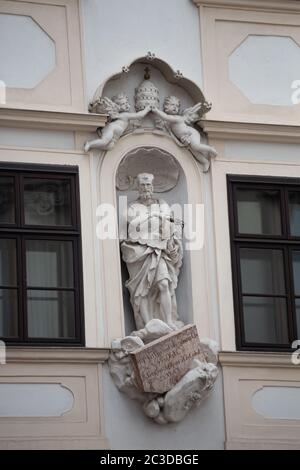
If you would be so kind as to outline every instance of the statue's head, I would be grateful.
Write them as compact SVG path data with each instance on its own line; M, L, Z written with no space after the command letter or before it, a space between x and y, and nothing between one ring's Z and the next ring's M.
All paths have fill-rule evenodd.
M124 93L120 93L112 97L112 101L116 103L118 107L120 112L126 112L130 111L130 105L129 100L126 94Z
M138 187L139 195L141 199L149 199L152 197L153 193L153 183L154 175L149 173L141 173L137 175Z
M175 115L179 114L180 110L180 100L175 96L169 96L165 98L164 103L164 111L168 114Z

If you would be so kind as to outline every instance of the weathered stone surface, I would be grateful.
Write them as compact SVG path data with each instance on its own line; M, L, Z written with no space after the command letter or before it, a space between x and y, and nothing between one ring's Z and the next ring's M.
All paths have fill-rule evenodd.
M195 360L195 364L198 363L198 367L192 369L188 372L182 378L165 396L163 415L167 422L180 422L194 405L198 406L210 393L218 373L217 367L211 363L206 363Z
M197 330L195 325L188 325L185 327L166 335L131 353L131 357L135 375L135 380L140 389L145 392L160 393L164 393L170 390L184 375L189 370L194 357L198 357L200 360L204 360L198 335Z
M121 339L120 343L121 349L123 349L125 353L130 353L137 349L138 348L145 346L144 345L143 341L138 337L136 336L126 336L125 338Z
M146 327L142 329L132 333L133 336L136 336L141 339L144 343L148 343L153 341L159 338L172 332L173 331L170 326L169 326L165 323L159 319L152 319L144 326ZM185 325L180 325L183 326Z
M218 361L218 346L217 342L209 338L200 338L201 349L207 362L212 364L217 365Z
M157 417L158 416L160 412L160 408L159 404L157 400L153 399L153 400L144 404L143 408L145 415L153 419Z
M187 352L178 339L174 341L175 331L170 335L170 327L158 319L151 319L142 331L143 341L139 335L140 331L132 333L132 335L124 338L117 339L112 342L112 349L109 360L110 372L114 382L120 391L140 403L145 415L160 425L182 421L190 409L199 405L208 396L212 389L218 373L217 362L218 347L216 342L208 338L202 338L198 340L196 330L191 332L191 325L187 329L189 334L187 338L180 338L181 342L186 345L191 339L196 341L196 350L199 341L201 353L190 359L189 369L168 392L145 392L137 382L141 380L138 369L134 370L131 354L146 347L146 342L158 335L162 340L169 337L173 338L173 344L167 344L164 350L155 351L156 357L163 366L166 374L174 372L174 364L177 357L182 358L182 354ZM152 346L160 341L153 341L147 346ZM175 382L178 370L176 369L173 377ZM168 360L170 365L171 356L172 367L168 369ZM149 360L145 362L149 368ZM191 352L190 344L187 351ZM164 356L164 362L160 360Z

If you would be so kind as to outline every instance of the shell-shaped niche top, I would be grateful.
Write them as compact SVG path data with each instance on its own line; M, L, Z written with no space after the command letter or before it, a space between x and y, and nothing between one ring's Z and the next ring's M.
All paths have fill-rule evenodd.
M139 147L129 152L122 160L118 168L116 180L116 186L119 191L130 191L138 189L137 180L137 175L140 173L152 173L154 176L154 192L159 193L169 191L177 185L180 174L180 169L179 165L172 155L162 149L153 147Z
M110 77L98 87L94 94L89 108L90 112L100 112L93 104L102 97L112 97L117 95L122 91L127 95L132 110L138 111L143 109L148 105L161 106L164 100L167 96L174 95L178 97L181 103L182 109L193 106L197 103L206 101L201 89L192 81L187 78L178 70L173 70L168 63L156 57L155 54L148 52L144 57L140 57L134 60L128 65L123 66L121 70Z

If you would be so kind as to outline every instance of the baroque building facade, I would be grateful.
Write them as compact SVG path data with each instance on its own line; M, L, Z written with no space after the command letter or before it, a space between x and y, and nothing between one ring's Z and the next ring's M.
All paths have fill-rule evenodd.
M0 0L0 339L0 449L298 449L300 445L300 381L297 348L300 344L300 104L300 1L294 0L109 0ZM145 337L157 334L147 328L149 309L141 307L138 289L153 266L154 251L160 267L154 296L159 296L160 315L172 329L187 324L195 324L211 368L203 373L211 394L198 389L183 404L186 409L198 403L191 413L182 413L180 422L171 409L165 422L159 409L163 398L144 410L115 386L120 376L109 372L108 361L124 359L129 346L118 349L116 339L125 337L138 327ZM161 244L149 244L142 252L153 255L145 273L132 264L132 242L121 235L123 208L137 204L137 190L148 192L160 218L183 228L198 207L195 226L190 228L196 239L178 241L173 232L168 261L161 265L162 227L157 225ZM168 208L174 204L186 208L181 219L173 218ZM105 228L102 222L114 207L116 215ZM153 297L148 303L155 312L157 301ZM162 200L167 208L162 217Z

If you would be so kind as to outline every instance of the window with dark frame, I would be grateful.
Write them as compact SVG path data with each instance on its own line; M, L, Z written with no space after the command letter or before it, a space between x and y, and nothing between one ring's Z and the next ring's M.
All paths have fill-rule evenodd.
M63 166L0 164L0 339L8 344L27 345L84 345L82 270L78 170L76 167Z
M233 283L237 350L291 350L293 341L300 338L300 179L294 178L255 177L247 176L229 175L227 176Z

